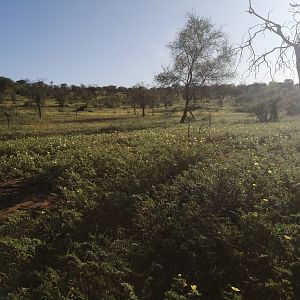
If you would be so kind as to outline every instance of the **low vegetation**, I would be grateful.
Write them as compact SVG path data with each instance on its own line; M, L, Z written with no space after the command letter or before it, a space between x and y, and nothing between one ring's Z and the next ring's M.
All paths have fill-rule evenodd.
M299 86L288 78L283 82L257 83L246 85L220 84L233 77L234 49L231 45L226 33L216 27L210 19L200 18L193 13L187 15L187 23L169 46L172 64L155 77L160 87L148 87L142 82L130 88L111 86L57 85L25 80L14 81L0 76L0 298L6 300L52 299L157 300L231 300L300 299L300 155ZM270 55L280 51L275 71L288 67L286 50L294 51L297 63L300 58L298 26L299 4L290 4L295 25L291 24L290 31L295 32L294 38L285 37L281 25L255 12L249 0L249 12L265 23L249 28L248 37L241 46L241 59L246 49L250 50L250 72L257 74ZM252 45L257 35L269 31L283 39L282 45L258 57Z
M22 135L16 128L7 128L3 125L1 134L6 140L0 143L0 177L2 181L17 178L55 196L57 200L49 207L15 212L0 228L1 271L0 276L0 299L297 299L300 289L299 222L300 204L299 200L300 128L297 119L278 123L250 123L246 115L228 123L216 117L212 126L202 122L193 122L189 128L170 119L149 116L142 119L136 116L142 129L125 127L132 121L123 115L124 130L104 134L96 131L107 126L105 122L90 122L91 113L79 118L87 123L82 127L70 129L68 123L61 130L51 131L50 115L38 131L24 126ZM230 119L234 120L235 113L231 113Z

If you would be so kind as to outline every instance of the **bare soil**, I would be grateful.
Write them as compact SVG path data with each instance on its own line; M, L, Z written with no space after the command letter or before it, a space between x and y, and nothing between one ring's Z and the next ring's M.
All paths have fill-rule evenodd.
M38 186L34 186L33 184L29 184L21 181L17 179L13 179L0 182L0 224L5 223L10 215L17 211L23 210L46 209L50 208L54 204L57 199L57 196L48 194L40 190Z

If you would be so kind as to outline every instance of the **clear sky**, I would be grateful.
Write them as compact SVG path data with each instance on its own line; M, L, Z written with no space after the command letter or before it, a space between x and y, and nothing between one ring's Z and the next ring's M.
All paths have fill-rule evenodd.
M152 84L154 75L161 70L161 66L167 64L169 58L166 44L173 39L176 33L184 25L186 12L193 11L200 16L210 17L215 24L224 26L224 30L229 33L232 43L239 43L247 28L256 22L255 17L245 13L249 0L88 0L0 0L0 75L9 77L15 80L26 78L32 80L42 79L48 82L75 84L87 84L129 86L141 81ZM259 12L266 13L273 9L272 15L276 20L281 21L285 19L289 1L285 0L253 0L253 5ZM256 81L264 81L268 82L271 78L265 78L261 75ZM262 51L266 45L261 39L259 47ZM265 39L266 43L271 44L277 40ZM246 68L246 64L242 64L242 69ZM279 76L278 80L284 78Z

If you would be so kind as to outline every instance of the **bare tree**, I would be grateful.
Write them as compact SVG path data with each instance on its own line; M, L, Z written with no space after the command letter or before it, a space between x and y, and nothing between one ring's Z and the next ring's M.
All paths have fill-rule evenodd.
M255 76L260 72L263 65L267 67L269 73L272 78L279 70L283 71L288 70L293 71L295 66L296 68L299 79L300 79L300 4L294 3L290 3L289 13L291 14L291 21L280 24L272 20L269 12L266 16L261 15L253 8L251 0L249 0L249 8L247 12L262 21L249 29L244 39L240 48L241 49L240 58L242 58L244 50L248 49L250 53L248 59L250 63L249 72L255 74ZM261 36L265 37L268 32L280 38L280 43L274 47L266 50L261 54L258 54L254 46L255 41ZM275 63L272 64L272 60L275 56Z
M210 19L197 17L194 13L189 13L184 28L179 31L174 41L167 45L171 53L172 64L168 67L164 67L162 72L156 76L155 80L163 86L179 86L183 89L184 107L183 115L180 122L184 123L187 117L189 111L193 117L190 107L190 100L193 98L196 88L205 84L216 83L228 78L232 77L233 73L231 68L233 60L233 50L229 43L227 35L220 28L216 28Z
M38 110L39 116L40 119L42 116L42 109L45 103L46 94L47 90L47 85L42 81L36 81L38 82L28 83L27 86L27 90L28 96L31 101L36 104Z
M11 107L6 106L2 105L0 107L0 116L2 116L6 119L7 125L9 128L12 119L15 114L16 116L16 114L15 110Z

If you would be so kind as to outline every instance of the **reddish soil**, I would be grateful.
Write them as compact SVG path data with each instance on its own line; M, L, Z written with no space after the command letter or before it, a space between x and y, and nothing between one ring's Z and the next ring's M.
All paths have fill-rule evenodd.
M47 194L40 190L38 186L22 182L19 180L14 179L0 182L0 224L5 222L9 216L13 214L15 211L22 210L42 209L46 209L50 207L57 200L57 196Z

